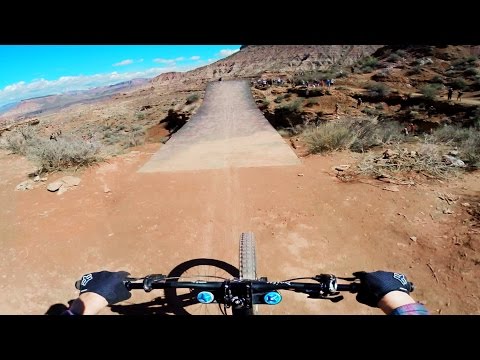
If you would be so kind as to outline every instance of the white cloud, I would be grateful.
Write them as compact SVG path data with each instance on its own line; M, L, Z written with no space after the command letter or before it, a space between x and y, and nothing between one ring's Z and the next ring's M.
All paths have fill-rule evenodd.
M112 65L115 66L123 66L131 64L134 62L132 59L127 59L123 60Z
M190 60L195 60L193 61L198 60L200 59L200 56L192 56L191 55Z
M225 57L230 56L240 50L238 49L223 49L219 51L218 56Z
M178 57L173 60L178 61L182 61L186 59L183 57Z
M114 64L112 65L115 66L123 66L128 65L134 63L140 63L144 61L144 59L142 58L140 59L134 60L130 59L126 59L121 61Z
M29 98L53 94L57 94L68 91L77 90L84 90L95 87L109 85L137 78L150 78L166 72L181 71L187 71L196 67L194 66L168 66L164 67L155 67L140 71L103 73L90 75L64 76L54 80L38 79L28 82L22 81L12 84L6 86L0 90L0 106L9 103Z
M15 84L9 85L8 85L5 87L3 91L8 92L14 92L21 88L26 84L25 81L21 81Z
M153 61L153 62L163 64L171 65L175 65L176 60L174 59L155 58Z

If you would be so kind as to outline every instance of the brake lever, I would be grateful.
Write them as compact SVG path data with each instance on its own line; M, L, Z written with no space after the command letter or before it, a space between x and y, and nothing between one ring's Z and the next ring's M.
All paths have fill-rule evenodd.
M308 296L308 298L315 299L329 300L335 303L340 301L344 299L344 296L339 294L338 292L334 294L324 295L323 295L319 293L311 293L307 294Z
M149 292L153 290L152 284L161 282L165 282L166 276L162 274L154 274L150 275L147 275L143 280L143 288L145 292Z

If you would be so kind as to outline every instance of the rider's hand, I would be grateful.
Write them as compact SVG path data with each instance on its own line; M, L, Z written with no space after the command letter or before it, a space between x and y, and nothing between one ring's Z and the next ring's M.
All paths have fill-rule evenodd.
M371 307L377 307L380 300L387 294L393 291L400 291L409 294L412 290L411 285L403 274L399 273L380 271L371 272L360 271L352 274L360 280L360 287L356 298L358 302L365 304Z
M129 274L130 273L123 271L114 272L104 271L96 272L83 275L80 281L80 294L91 292L95 293L103 297L111 305L130 298L132 293L126 288L124 282Z

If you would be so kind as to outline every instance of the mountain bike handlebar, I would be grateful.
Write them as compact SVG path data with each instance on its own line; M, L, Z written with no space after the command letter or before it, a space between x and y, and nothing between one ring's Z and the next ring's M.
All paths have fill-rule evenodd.
M232 315L250 315L254 314L253 305L257 304L276 305L281 301L282 297L278 290L292 291L307 294L309 298L326 299L336 302L344 299L340 292L358 293L360 287L359 280L354 277L344 278L329 274L322 274L311 277L298 278L281 281L268 281L266 277L254 280L233 278L220 281L206 281L202 280L192 281L179 281L180 277L170 277L160 274L153 274L138 278L127 278L124 282L128 290L142 290L149 292L155 289L182 288L190 289L196 296L198 302L206 304L215 302L221 304L226 308L232 307ZM299 282L294 280L308 280L314 282ZM338 279L348 282L340 285ZM78 280L76 284L77 289L81 286ZM413 283L410 284L413 292Z
M316 293L323 295L331 295L340 291L348 291L354 293L358 291L359 282L354 282L355 278L339 278L352 281L347 284L338 284L336 276L329 274L316 275L316 277L300 278L289 280L269 282L266 278L261 278L257 280L239 279L235 279L220 281L177 281L179 278L169 278L161 274L155 274L140 278L128 278L125 282L126 287L130 290L137 289L142 289L148 292L153 289L176 288L184 288L208 290L216 290L237 284L245 284L251 287L252 290L258 292L278 290L287 290L309 294ZM292 282L298 279L309 279L317 282Z

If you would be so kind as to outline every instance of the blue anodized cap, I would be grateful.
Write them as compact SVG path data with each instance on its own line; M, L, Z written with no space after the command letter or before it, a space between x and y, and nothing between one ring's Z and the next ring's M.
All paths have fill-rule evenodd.
M282 297L281 294L275 291L272 291L265 294L264 299L265 303L269 305L275 305L281 302L282 301Z
M197 300L201 303L209 303L213 302L214 298L214 296L211 292L207 291L201 291L197 296Z

